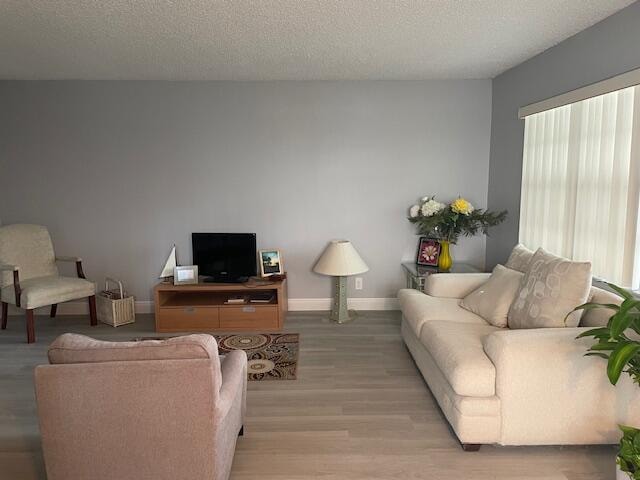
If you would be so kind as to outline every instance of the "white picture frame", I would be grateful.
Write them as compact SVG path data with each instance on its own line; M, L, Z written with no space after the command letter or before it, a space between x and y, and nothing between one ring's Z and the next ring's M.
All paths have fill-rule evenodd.
M261 277L268 277L274 275L283 275L284 273L281 251L274 249L258 250L260 273Z
M191 265L189 266L178 266L174 267L174 285L183 285L198 284L198 265Z

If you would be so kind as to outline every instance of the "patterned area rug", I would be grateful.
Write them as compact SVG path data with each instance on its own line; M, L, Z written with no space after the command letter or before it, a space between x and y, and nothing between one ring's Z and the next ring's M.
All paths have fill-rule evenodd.
M232 335L214 335L218 343L218 347L221 355L233 350L243 350L247 353L248 361L248 381L286 380L296 380L299 345L299 334L234 334Z
M248 381L286 380L296 380L299 345L299 334L295 333L288 334L248 334L214 335L218 344L219 353L223 355L233 350L244 350L248 358ZM172 337L136 337L133 341L152 340L162 340Z

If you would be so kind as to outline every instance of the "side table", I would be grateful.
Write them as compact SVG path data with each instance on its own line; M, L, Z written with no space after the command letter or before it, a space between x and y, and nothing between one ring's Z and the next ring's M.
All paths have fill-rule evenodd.
M418 289L416 290L424 291L425 282L428 276L434 273L440 273L437 267L422 266L412 262L403 262L402 266L405 272L407 284L407 288ZM449 273L479 273L481 270L469 264L463 263L454 263Z

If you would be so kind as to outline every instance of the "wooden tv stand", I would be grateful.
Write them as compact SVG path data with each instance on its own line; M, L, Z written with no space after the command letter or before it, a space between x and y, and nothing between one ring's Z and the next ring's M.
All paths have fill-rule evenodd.
M286 279L278 281L252 280L243 284L201 283L190 285L173 285L173 283L160 283L154 288L155 306L155 324L157 332L244 331L276 331L282 329L287 311L287 291ZM263 292L272 291L275 298L269 303L224 304L226 300L233 295L249 295L253 292Z

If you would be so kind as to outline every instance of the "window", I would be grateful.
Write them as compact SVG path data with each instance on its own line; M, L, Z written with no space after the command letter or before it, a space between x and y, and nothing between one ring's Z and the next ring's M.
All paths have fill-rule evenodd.
M638 213L640 206L640 87L633 86L525 116L525 128L519 240L530 248L542 247L555 254L581 261L592 261L593 275L637 290L640 286L640 250L638 246Z

